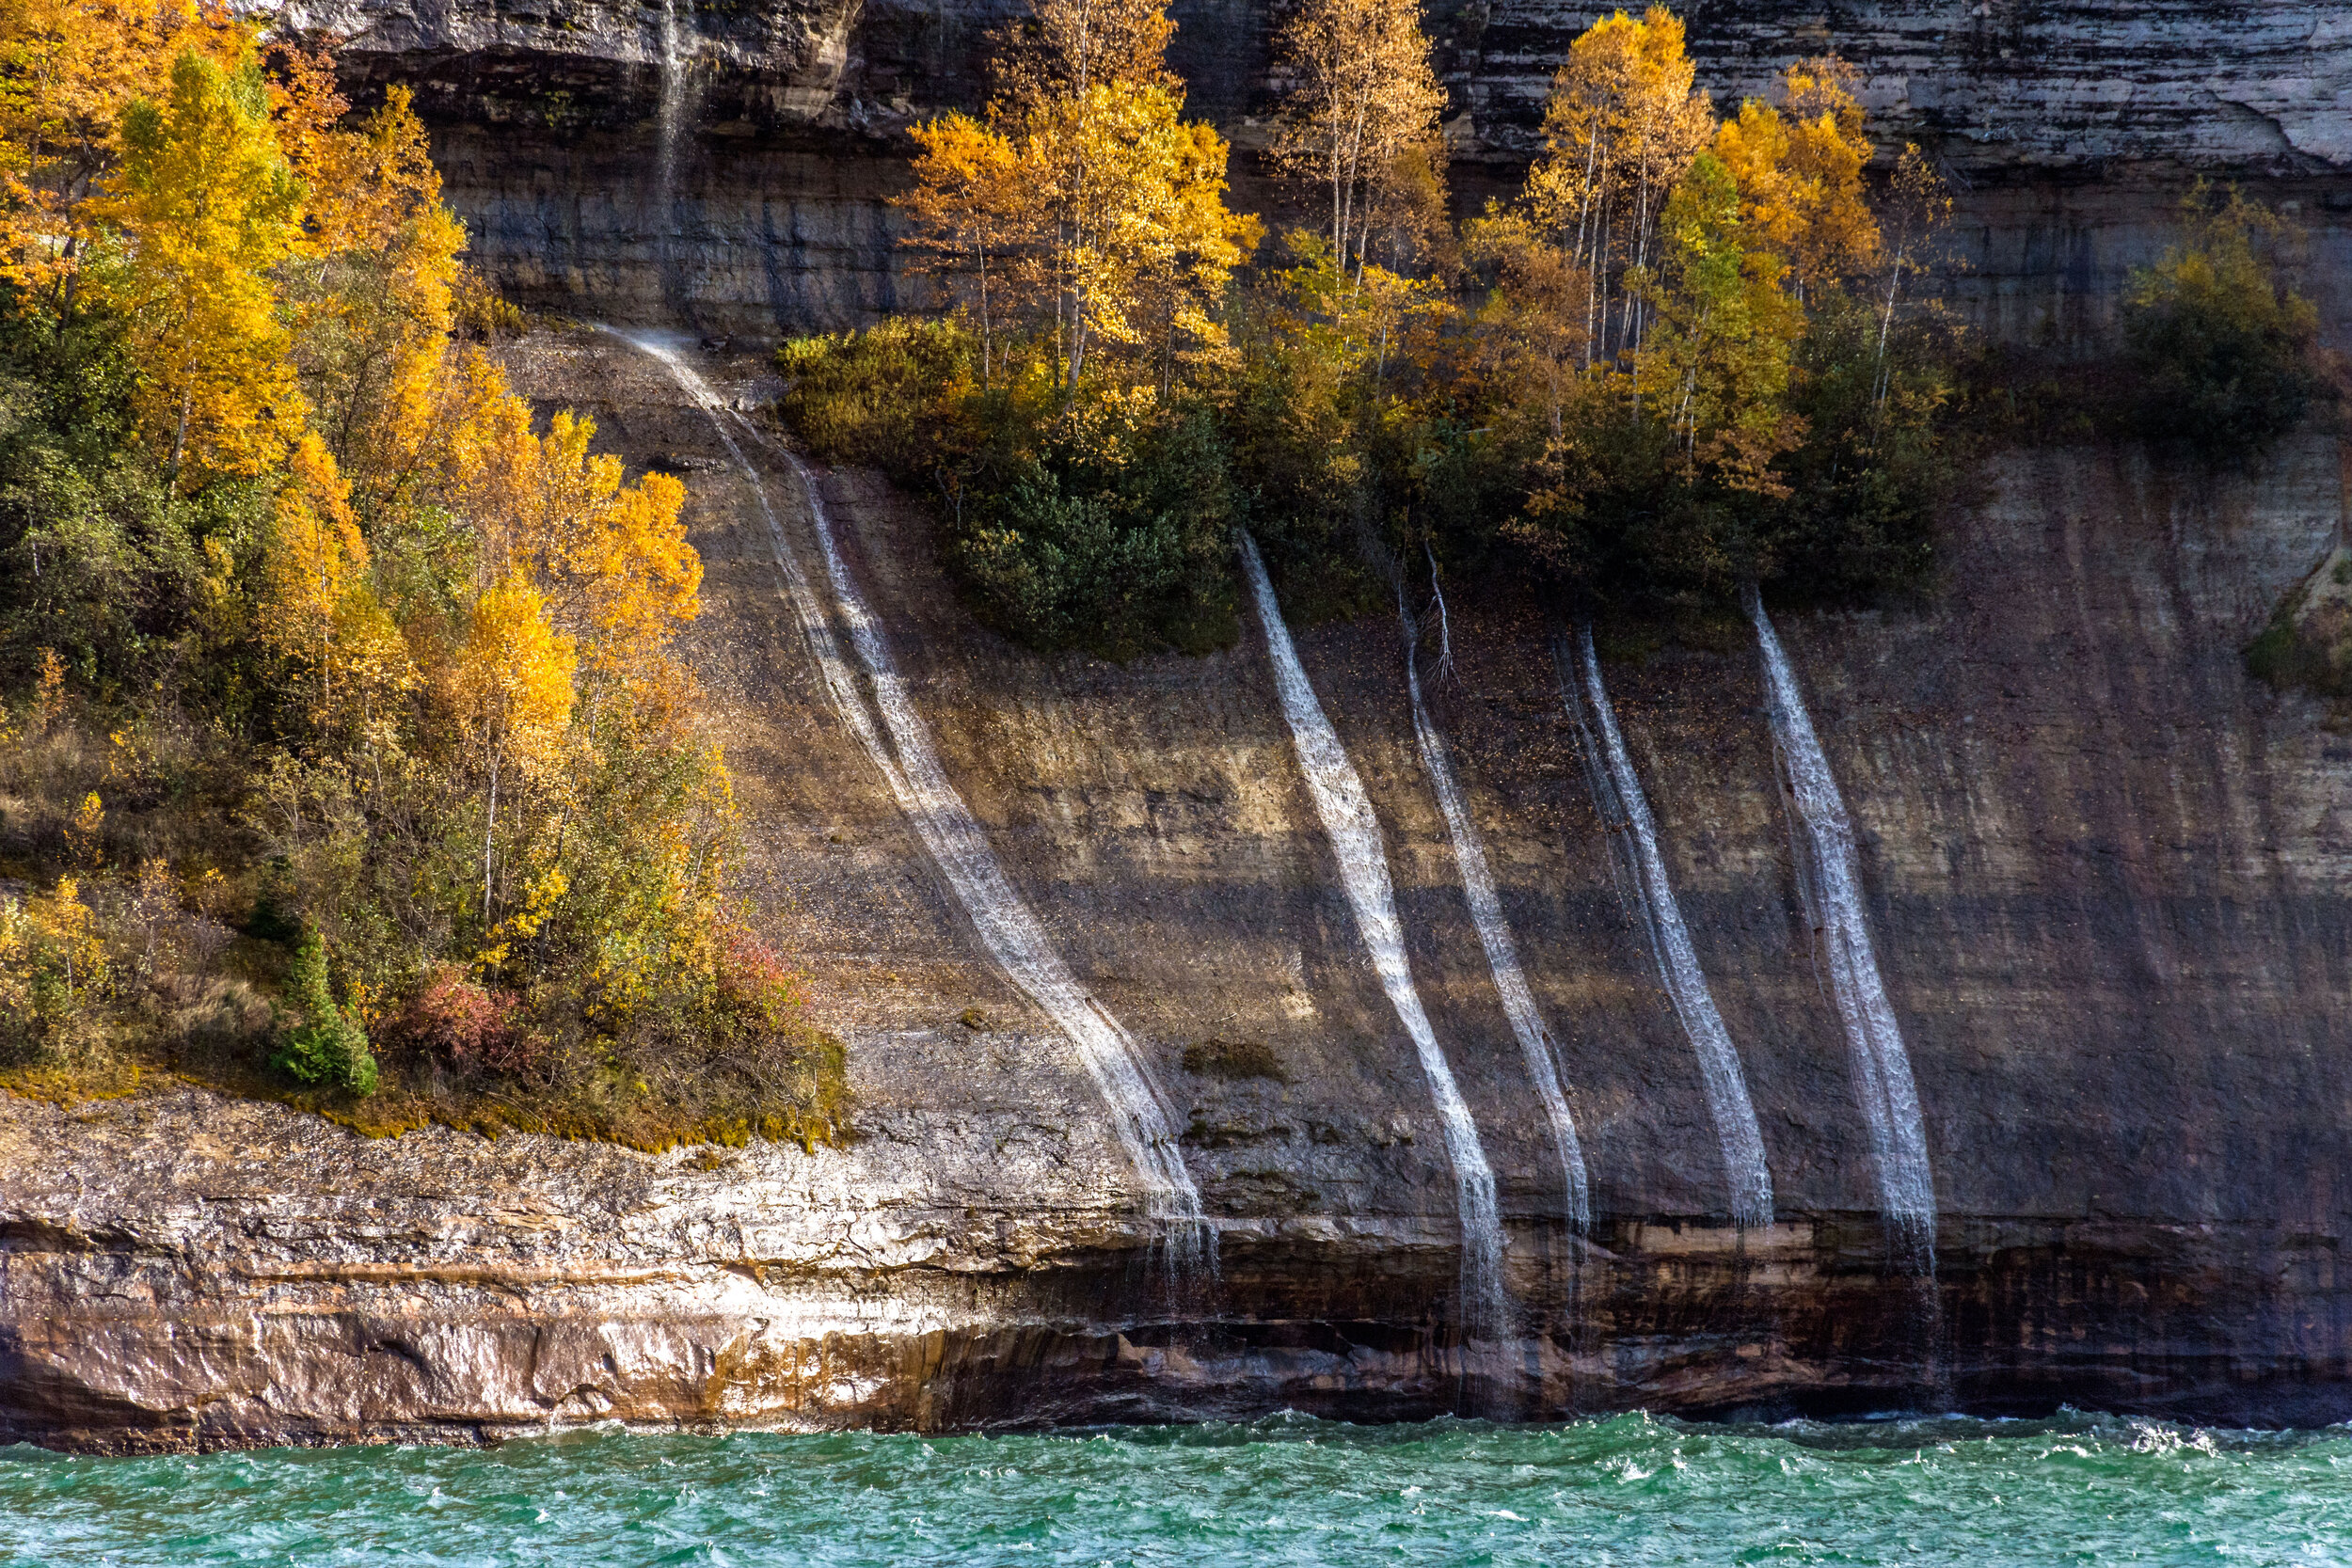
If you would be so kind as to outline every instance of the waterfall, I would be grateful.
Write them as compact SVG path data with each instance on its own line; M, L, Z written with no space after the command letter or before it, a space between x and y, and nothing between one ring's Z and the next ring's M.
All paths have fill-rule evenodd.
M675 276L677 263L674 244L678 228L675 189L679 142L686 108L687 61L681 52L677 0L663 0L661 11L656 209L658 262L665 290L682 291Z
M1562 1169L1567 1216L1579 1235L1589 1231L1591 1212L1587 1173L1575 1126L1559 1078L1552 1041L1524 976L1479 834L1451 765L1445 742L1427 712L1418 676L1416 654L1420 629L1400 597L1399 610L1405 634L1407 684L1418 744L1447 824L1467 902L1488 960L1491 974L1547 1117Z
M898 770L883 746L873 717L840 650L839 644L795 552L790 549L765 483L730 431L730 423L744 428L744 434L756 435L667 343L652 333L605 328L659 362L705 416L732 460L751 484L768 533L772 556L786 575L788 599L807 641L832 705L890 780ZM893 783L894 798L903 795Z
M1409 970L1382 836L1365 790L1318 701L1295 650L1255 543L1245 533L1240 536L1241 552L1267 643L1279 699L1314 805L1331 841L1349 905L1385 993L1414 1044L1438 1115L1455 1182L1462 1237L1463 1323L1466 1334L1482 1338L1506 1329L1508 1313L1501 1277L1502 1236L1497 1211L1495 1181L1470 1115L1423 1008Z
M1772 1193L1762 1141L1738 1054L1706 982L1665 870L1651 813L1613 716L1588 626L1580 633L1584 695L1599 729L1599 744L1585 726L1584 708L1571 701L1597 803L1612 840L1613 862L1622 852L1621 890L1639 914L1676 1016L1694 1051L1729 1182L1732 1220L1742 1228L1769 1227L1772 1218Z
M1751 593L1749 606L1762 653L1772 728L1808 852L1798 857L1801 887L1826 956L1832 992L1851 1051L1856 1091L1871 1138L1883 1210L1910 1262L1931 1265L1936 1209L1919 1102L1903 1041L1881 976L1862 905L1854 831L1782 645L1758 596Z
M730 432L730 422L756 440L757 429L721 401L668 344L650 334L622 331L615 334L659 361L707 418L733 460L752 483L794 608L834 706L864 748L947 880L998 969L1045 1012L1073 1042L1112 1114L1113 1132L1146 1186L1148 1212L1163 1225L1170 1270L1215 1269L1216 1240L1178 1147L1176 1123L1132 1036L1072 975L1037 918L1008 880L981 829L945 774L927 724L914 707L884 635L836 546L815 479L792 453L785 451L805 491L835 602L872 691L872 708L853 675L809 581L788 546L761 476Z

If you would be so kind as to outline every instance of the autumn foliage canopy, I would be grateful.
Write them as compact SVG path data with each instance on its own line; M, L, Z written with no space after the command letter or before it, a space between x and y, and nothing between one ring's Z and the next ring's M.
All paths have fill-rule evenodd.
M83 878L0 916L0 938L62 976L0 1054L65 1051L106 1009L73 934L106 915L105 866L148 850L161 888L206 886L213 912L282 941L294 957L278 1034L241 1058L299 1085L356 1095L396 1081L411 1093L525 1082L584 1125L624 1127L729 1107L749 1125L772 1125L803 1083L782 1066L806 1044L789 983L743 932L726 896L735 811L727 774L674 639L698 614L701 564L683 527L684 486L596 451L595 424L567 412L539 420L485 346L461 341L464 242L404 88L359 113L342 98L327 56L268 41L241 15L179 0L9 0L0 7L0 358L14 431L0 442L0 661L56 673L57 698L37 736L17 725L5 762L34 799L82 787L78 728L108 727L117 757L86 792L101 815ZM150 1010L191 985L275 984L267 954L107 994ZM31 846L67 841L35 816L5 827Z
M1552 80L1538 154L1516 196L1457 219L1448 190L1448 99L1413 0L1304 0L1281 13L1263 157L1300 221L1276 235L1224 206L1225 145L1206 127L1186 123L1164 52L1172 27L1156 0L1046 0L996 40L997 95L982 116L946 115L917 128L907 245L937 284L944 320L787 344L786 417L827 452L884 465L941 498L948 558L983 616L1024 641L1114 653L1211 645L1232 634L1231 538L1241 526L1331 610L1391 599L1399 562L1430 561L1576 605L1728 602L1749 581L1840 597L1917 578L1942 475L1952 327L1917 292L1937 261L1947 198L1919 150L1876 158L1851 69L1833 56L1796 61L1770 93L1721 112L1697 78L1682 20L1664 8L1606 14L1574 42Z

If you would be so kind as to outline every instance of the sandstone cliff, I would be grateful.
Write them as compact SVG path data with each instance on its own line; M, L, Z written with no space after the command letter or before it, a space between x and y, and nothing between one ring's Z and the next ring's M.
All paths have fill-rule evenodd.
M1253 630L1224 655L1119 666L1024 657L970 626L939 578L919 516L858 475L820 478L960 792L1083 984L1135 1032L1185 1121L1184 1156L1221 1235L1221 1275L1170 1283L1148 1252L1136 1185L1070 1045L996 974L874 770L823 697L745 479L648 360L603 337L529 344L516 371L535 391L590 404L617 450L690 471L710 604L694 657L723 702L769 925L810 967L825 1020L850 1041L859 1138L842 1150L628 1151L437 1131L375 1143L291 1113L178 1089L72 1112L0 1101L0 1433L100 1449L408 1436L464 1439L576 1422L941 1425L1186 1416L1291 1406L1346 1415L1860 1409L1927 1399L1991 1410L2073 1402L2242 1420L2338 1420L2352 1413L2352 1289L2337 1263L2352 1224L2352 1072L2340 1024L2352 999L2352 753L2322 706L2251 683L2237 649L2335 541L2346 503L2332 445L2306 440L2251 480L2191 480L2114 452L2024 452L1994 464L1984 502L1955 520L1942 586L1911 609L1781 624L1858 831L1867 911L1919 1086L1941 1218L1931 1282L1890 1255L1849 1060L1800 891L1753 640L1608 659L1609 677L1700 958L1742 1057L1779 1202L1770 1231L1736 1233L1694 1062L1616 886L1538 618L1502 607L1455 606L1457 675L1434 693L1558 1055L1594 1182L1590 1238L1571 1233L1542 1116L1470 922L1406 708L1396 633L1379 620L1303 632L1300 652L1381 818L1419 984L1498 1174L1518 1325L1504 1347L1467 1353L1453 1327L1459 1229L1429 1090L1362 955ZM763 459L790 552L815 558L802 491Z
M988 33L1010 8L1001 1L798 0L763 9L669 1L548 0L520 9L467 0L297 0L281 12L290 27L344 37L344 70L362 97L394 81L414 87L480 265L519 300L565 311L757 335L851 324L916 301L894 261L895 216L883 202L903 178L904 128L936 109L977 102ZM2189 0L2137 5L1915 0L1796 8L1740 0L1695 0L1682 7L1702 81L1724 103L1765 87L1788 60L1833 49L1858 64L1883 143L1920 140L1939 156L1963 197L1955 297L1995 332L2019 339L2072 338L2102 323L2127 270L2162 248L2176 182L2191 170L2258 181L2312 231L2309 284L2333 325L2352 314L2339 280L2352 274L2352 5L2315 3L2241 7ZM1449 88L1458 184L1476 200L1531 153L1549 75L1597 9L1525 0L1477 6L1444 0L1428 13ZM1245 199L1270 202L1248 158L1267 104L1267 38L1275 8L1257 0L1176 0L1173 60L1196 104L1237 141ZM660 155L665 85L676 124L674 157Z

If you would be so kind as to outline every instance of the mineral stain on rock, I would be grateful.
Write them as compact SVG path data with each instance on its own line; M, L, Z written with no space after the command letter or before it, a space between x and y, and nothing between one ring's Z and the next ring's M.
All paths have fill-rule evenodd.
M1493 1165L1510 1322L1465 1342L1455 1189L1427 1085L1361 948L1260 646L1122 665L1023 657L971 624L939 570L922 516L867 475L814 475L956 790L1080 986L1116 1014L1171 1101L1177 1149L1218 1239L1216 1275L1169 1284L1146 1196L1072 1042L1002 975L809 660L752 486L764 481L799 560L819 560L803 475L744 450L633 350L584 335L526 341L510 356L518 388L591 411L613 451L690 476L707 607L690 651L723 712L769 931L808 968L818 1022L848 1042L855 1131L836 1148L634 1150L433 1128L374 1141L299 1113L174 1084L76 1109L0 1097L0 1436L101 1452L380 1440L472 1442L606 1419L651 1428L975 1428L1307 1412L1358 1418L1612 1411L1841 1413L1921 1402L2001 1413L2076 1404L2228 1421L2331 1423L2352 1412L2352 1290L2337 1264L2351 1221L2351 755L2331 705L2351 616L2337 449L2309 436L2242 474L2183 476L2137 451L2044 450L1993 458L1980 501L1949 518L1938 586L1900 609L1776 621L1851 823L1856 894L1915 1080L1936 1217L1931 1273L1898 1258L1797 859L1753 645L1607 651L1609 687L1697 958L1740 1053L1774 1195L1770 1226L1734 1227L1704 1089L1626 905L1533 610L1453 606L1456 678L1430 692L1590 1168L1590 1232L1565 1215L1554 1132L1494 983L1417 746L1393 629L1381 619L1302 630L1297 650L1385 836L1410 969ZM285 8L288 24L340 33L354 96L411 83L479 265L527 304L750 335L866 321L915 299L892 247L907 124L977 95L983 10L949 6L417 8L340 0ZM2311 230L2306 290L2340 331L2352 261L2343 22L2333 6L1984 7L1911 0L1793 26L1784 8L1715 0L1688 7L1702 78L1736 92L1827 46L1861 67L1874 123L1929 143L1963 183L1963 308L1996 336L2070 339L2104 319L2126 268L2162 246L2169 182L2185 167L2262 177ZM1462 186L1530 151L1544 82L1589 12L1520 4L1438 18ZM1174 64L1247 151L1264 98L1265 6L1179 4ZM698 356L729 408L763 392L756 362ZM2274 688L2247 667L2265 637L2317 662Z
M466 1442L599 1419L666 1428L946 1428L1238 1415L1287 1406L1347 1418L1650 1409L1838 1413L1927 1400L1995 1412L2074 1403L2242 1421L2330 1421L2351 1409L2352 1300L2339 1276L2352 1072L2338 1041L2352 983L2344 758L2320 702L2255 681L2240 650L2333 545L2340 499L2331 446L2290 441L2261 473L2189 483L2112 451L2042 451L1995 459L1985 502L1953 522L1943 588L1907 610L1779 622L1852 821L1861 894L1915 1074L1939 1206L1931 1280L1893 1256L1837 1012L1819 974L1753 646L1613 659L1609 677L1692 933L1748 1069L1777 1203L1769 1230L1732 1226L1700 1084L1612 875L1539 620L1455 606L1456 682L1433 694L1570 1095L1593 1178L1590 1235L1566 1224L1550 1132L1467 908L1414 739L1393 628L1378 620L1306 630L1297 644L1387 834L1411 963L1495 1166L1511 1321L1494 1340L1463 1342L1454 1186L1422 1076L1359 944L1259 649L1113 665L1017 657L964 618L906 503L857 474L818 475L959 790L1080 981L1113 999L1183 1118L1180 1148L1220 1241L1216 1276L1168 1286L1138 1180L1072 1045L996 974L810 667L742 475L713 467L692 504L710 602L691 652L723 705L775 941L805 958L819 1021L849 1042L855 1133L840 1148L668 1152L433 1129L373 1141L298 1113L177 1085L77 1109L0 1101L0 1433L96 1451L402 1438ZM710 426L622 345L533 340L516 354L517 379L583 394L618 448L712 456ZM809 523L787 474L769 474L797 547Z

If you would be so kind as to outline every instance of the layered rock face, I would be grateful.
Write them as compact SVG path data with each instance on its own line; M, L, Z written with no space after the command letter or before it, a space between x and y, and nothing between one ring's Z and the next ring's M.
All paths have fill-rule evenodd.
M979 101L988 34L1013 8L997 1L800 0L755 11L680 1L556 0L521 11L464 0L426 8L398 0L301 0L283 11L289 26L345 37L344 69L362 97L396 81L414 87L480 264L516 299L567 312L761 336L856 324L925 298L892 249L898 222L885 198L903 183L907 127L926 114ZM2153 259L2167 239L2169 202L2194 172L2256 181L2312 233L2309 286L2332 325L2352 318L2338 281L2352 270L2352 5L2233 7L2193 0L2131 6L1921 0L1797 8L1741 0L1693 0L1682 8L1702 81L1723 105L1765 89L1789 59L1833 50L1856 63L1883 145L1917 139L1938 155L1961 198L1954 298L1999 336L2068 341L2102 325L2130 267ZM1545 87L1593 8L1512 0L1431 8L1461 186L1480 200L1537 149ZM1261 207L1279 198L1256 179L1251 149L1262 142L1273 8L1258 0L1176 0L1173 60L1196 106L1233 136L1244 199Z
M1602 664L1698 958L1739 1054L1776 1196L1772 1227L1739 1231L1698 1064L1613 863L1541 616L1523 606L1452 605L1453 674L1424 673L1555 1054L1593 1182L1590 1234L1576 1234L1545 1114L1492 980L1409 717L1397 630L1381 620L1299 630L1300 657L1367 790L1385 840L1413 975L1497 1180L1512 1317L1491 1343L1462 1343L1456 1189L1427 1079L1368 961L1251 621L1228 653L1116 666L1025 657L970 625L939 576L920 515L864 477L817 480L956 788L1087 994L1130 1031L1184 1128L1181 1148L1219 1239L1217 1271L1170 1275L1103 1101L1070 1042L1005 979L825 689L786 597L780 550L822 584L805 492L780 462L751 450L782 531L771 535L749 481L650 359L607 337L532 341L514 369L533 394L588 405L617 451L688 473L709 605L692 656L721 703L766 928L808 966L820 1017L850 1042L857 1137L843 1149L627 1150L434 1131L374 1143L296 1114L179 1088L74 1111L0 1101L0 1433L97 1449L515 1433L599 1418L660 1426L954 1426L1231 1415L1287 1406L1361 1418L1654 1408L1704 1413L2074 1403L2240 1421L2331 1421L2352 1415L2352 1288L2337 1262L2352 1223L2352 1072L2340 1024L2352 1002L2352 752L2322 706L2250 682L2237 649L2337 539L2347 503L2333 445L2307 439L2249 479L2180 478L2110 452L2025 452L1994 463L1982 502L1953 520L1942 586L1913 607L1779 626L1855 826L1866 913L1917 1085L1939 1212L1932 1275L1907 1266L1886 1231L1856 1072L1802 884L1754 637L1734 622L1707 648L1602 649ZM759 388L703 363L730 397Z

